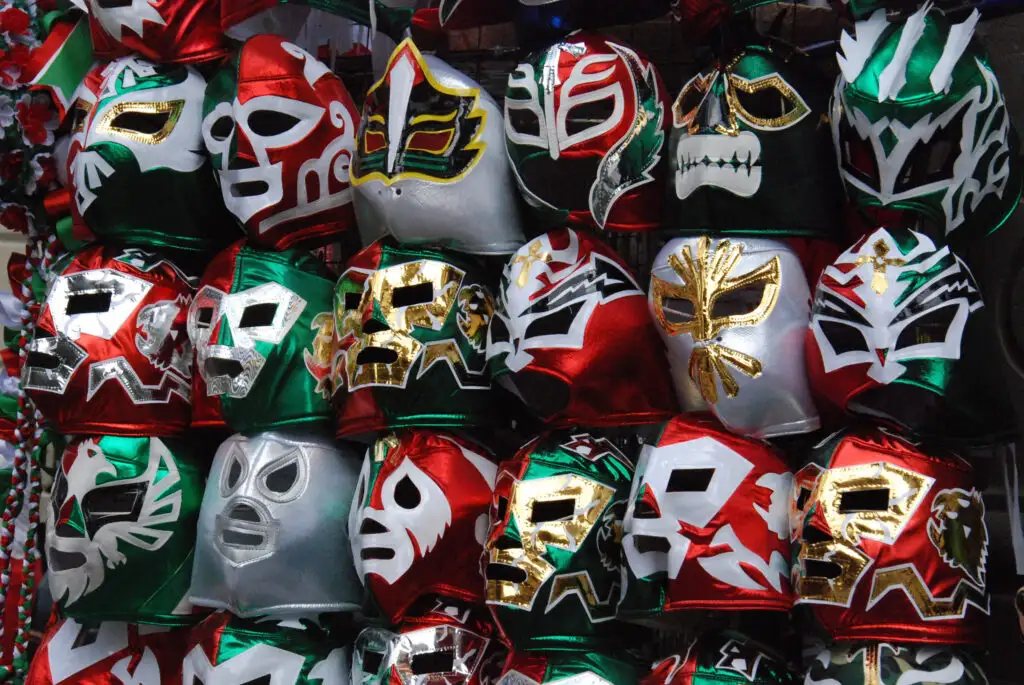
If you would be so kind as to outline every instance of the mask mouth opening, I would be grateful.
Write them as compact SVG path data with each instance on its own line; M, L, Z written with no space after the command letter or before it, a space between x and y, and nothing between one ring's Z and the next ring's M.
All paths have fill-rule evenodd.
M26 362L26 366L37 368L54 370L59 368L61 364L60 358L54 355L43 352L31 351L27 353Z
M224 547L238 549L261 549L269 544L269 531L265 515L252 505L243 502L239 502L229 506L222 516L219 534L220 542Z
M87 559L84 554L77 552L68 552L53 548L47 549L47 560L49 567L53 570L58 572L72 570L86 566Z
M384 561L393 559L395 556L395 551L389 548L377 547L368 547L360 550L360 559L364 561L371 560L380 560Z
M506 564L498 563L490 563L486 565L485 576L488 581L507 582L518 584L524 583L528 578L527 572L517 567Z
M641 554L653 553L663 553L667 554L671 549L671 544L666 538L658 536L637 535L633 534L633 542L637 552Z
M97 0L98 7L102 9L113 9L118 8L131 7L133 3L133 0Z
M393 364L398 360L398 356L397 352L386 348L374 347L367 347L358 354L356 360L356 364L360 365L373 364Z
M245 181L230 184L230 189L233 197L256 197L261 196L269 192L270 188L269 184L264 181Z
M235 378L243 373L243 365L238 361L232 359L210 358L205 361L204 369L209 377L224 376Z
M440 673L449 673L454 672L455 660L455 656L454 652L447 650L440 650L438 651L416 654L411 657L411 669L414 675L424 675Z

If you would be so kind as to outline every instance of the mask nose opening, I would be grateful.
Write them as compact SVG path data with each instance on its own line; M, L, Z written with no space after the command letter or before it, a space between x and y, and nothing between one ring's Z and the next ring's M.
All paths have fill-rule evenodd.
M241 363L235 360L215 358L210 358L205 361L205 369L207 376L213 377L220 376L226 376L232 378L239 376L244 371Z
M364 335L369 335L390 330L386 324L375 319L371 319L363 324L362 328Z

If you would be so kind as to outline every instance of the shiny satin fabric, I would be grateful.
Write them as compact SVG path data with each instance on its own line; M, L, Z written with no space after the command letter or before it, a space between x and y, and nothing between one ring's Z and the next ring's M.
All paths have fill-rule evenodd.
M113 621L85 624L69 618L53 620L43 636L25 679L26 685L121 685L128 682L139 682L148 685L181 685L181 660L185 653L188 632L186 628L171 629Z
M791 509L794 550L792 570L797 606L831 640L871 640L913 643L952 644L980 642L990 610L986 584L989 533L985 520L985 506L970 464L952 454L927 452L905 440L878 429L853 429L830 436L813 449L809 463L797 472Z
M495 685L556 685L560 683L584 683L588 685L637 685L646 669L636 657L613 650L601 651L583 651L513 651L507 659L501 676Z
M647 308L643 292L624 263L611 248L589 234L568 229L558 229L538 237L519 249L504 267L494 320L488 332L487 357L496 381L516 393L531 412L551 425L615 426L651 423L666 419L677 412L665 352Z
M241 433L301 425L331 425L334 413L330 404L330 354L334 323L331 302L332 277L320 261L308 253L295 250L271 252L239 242L224 250L207 266L188 315L188 332L196 348L197 392L202 393L205 384L204 416L206 424L216 424L215 406L209 403L215 397L228 427Z
M648 675L641 680L641 685L798 685L800 681L797 675L787 668L784 658L766 646L736 631L729 630L720 632L708 631L687 642L685 650L656 662ZM846 680L841 680L842 685L849 685Z
M656 66L629 46L590 33L576 32L527 56L509 76L504 105L506 146L519 187L540 226L568 225L573 228L618 231L651 231L661 225L667 164L663 149L668 137L671 115L670 101Z
M517 650L599 649L615 644L623 628L616 620L616 607L622 587L621 532L633 467L611 442L580 430L555 431L528 443L510 460L501 463L495 487L484 561L488 605L506 641Z
M297 430L232 436L217 449L200 510L190 598L195 605L231 611L235 616L253 618L261 616L278 619L314 618L320 613L359 610L363 590L353 568L347 523L358 474L358 455L352 448L336 444L327 431ZM281 580L296 573L302 581L292 585Z
M790 528L788 509L793 477L780 455L765 443L733 435L705 414L680 415L664 425L658 439L642 449L625 517L623 543L627 579L619 607L620 618L670 624L674 612L701 609L720 611L788 611L794 600L789 580Z
M650 310L665 344L676 390L685 411L707 408L731 431L758 439L811 432L821 425L808 383L804 355L804 340L810 315L810 295L804 271L796 254L780 241L752 238L717 239L704 236L670 240L653 260L648 298Z
M192 348L185 332L187 310L194 294L194 283L176 265L152 253L109 246L94 246L58 264L38 321L35 337L28 345L24 371L24 387L50 425L61 433L149 436L179 435L187 429L191 405Z
M908 682L929 683L940 683L951 685L985 685L989 682L980 665L971 654L953 647L910 644L847 642L833 645L817 654L809 664L804 685L825 685L836 682L846 685L897 685Z
M203 107L203 140L220 180L221 191L226 208L244 225L251 243L271 249L317 246L338 241L340 234L356 228L349 174L359 114L343 82L325 65L296 45L273 35L257 35L247 40L235 57L210 79Z
M356 570L387 622L393 625L400 623L410 606L424 596L437 595L472 603L483 603L484 587L480 563L497 466L483 448L446 433L431 430L409 429L381 437L367 449L350 513L348 531Z
M122 621L167 626L188 625L198 618L188 600L197 522L206 468L185 443L173 439L97 436L76 438L69 442L59 460L50 495L51 515L45 542L50 592L62 615L84 621Z
M216 612L189 631L186 652L181 668L182 683L202 682L206 685L240 685L254 681L265 681L281 685L337 685L348 682L350 653L344 633L321 628L309 621L281 623L275 620L256 621L238 618L226 612Z

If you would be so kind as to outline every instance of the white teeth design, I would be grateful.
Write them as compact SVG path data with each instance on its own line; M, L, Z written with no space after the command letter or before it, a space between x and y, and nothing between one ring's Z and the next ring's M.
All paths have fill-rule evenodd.
M691 135L680 138L676 151L675 191L679 199L685 199L698 188L704 186L718 187L742 197L750 197L758 191L762 175L760 142L754 133L743 131L737 136L712 134L706 135Z

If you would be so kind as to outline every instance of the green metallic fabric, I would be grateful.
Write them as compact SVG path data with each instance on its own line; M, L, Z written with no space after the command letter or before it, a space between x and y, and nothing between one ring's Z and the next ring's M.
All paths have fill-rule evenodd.
M808 667L804 685L905 685L910 682L916 685L987 685L988 681L978 663L968 654L953 647L930 645L897 645L885 643L838 643L816 655Z
M248 433L310 423L331 424L334 412L330 404L330 357L334 326L332 314L332 278L318 259L302 251L269 252L237 243L217 257L208 267L189 315L190 332L197 347L197 359L209 396L218 395L225 420L232 430Z
M706 632L688 644L685 650L655 663L650 673L643 681L643 685L798 685L798 676L788 669L783 659L771 649L736 631L729 630L720 632ZM848 685L844 679L840 685Z
M582 651L528 652L513 652L507 660L498 685L557 685L561 683L595 685L634 685L639 682L645 671L640 661L620 650L606 652Z
M623 626L614 619L622 582L621 559L622 525L634 470L628 461L609 441L580 432L558 431L527 445L515 459L501 463L495 489L496 517L486 547L487 601L502 632L517 650L545 650L574 649L623 643Z
M52 516L46 539L49 585L61 614L84 622L112 620L172 626L191 623L195 620L187 597L190 585L198 512L204 489L205 469L184 441L170 439L107 437L73 439L60 460L51 493Z
M841 154L842 177L850 200L858 207L914 211L923 222L919 229L938 239L971 240L998 229L1014 210L1021 195L1020 143L1005 106L1003 93L982 43L973 34L977 13L960 24L953 24L938 11L924 8L902 22L888 22L882 9L857 24L853 34L844 34L838 59L843 72L837 81L831 112L832 130Z

